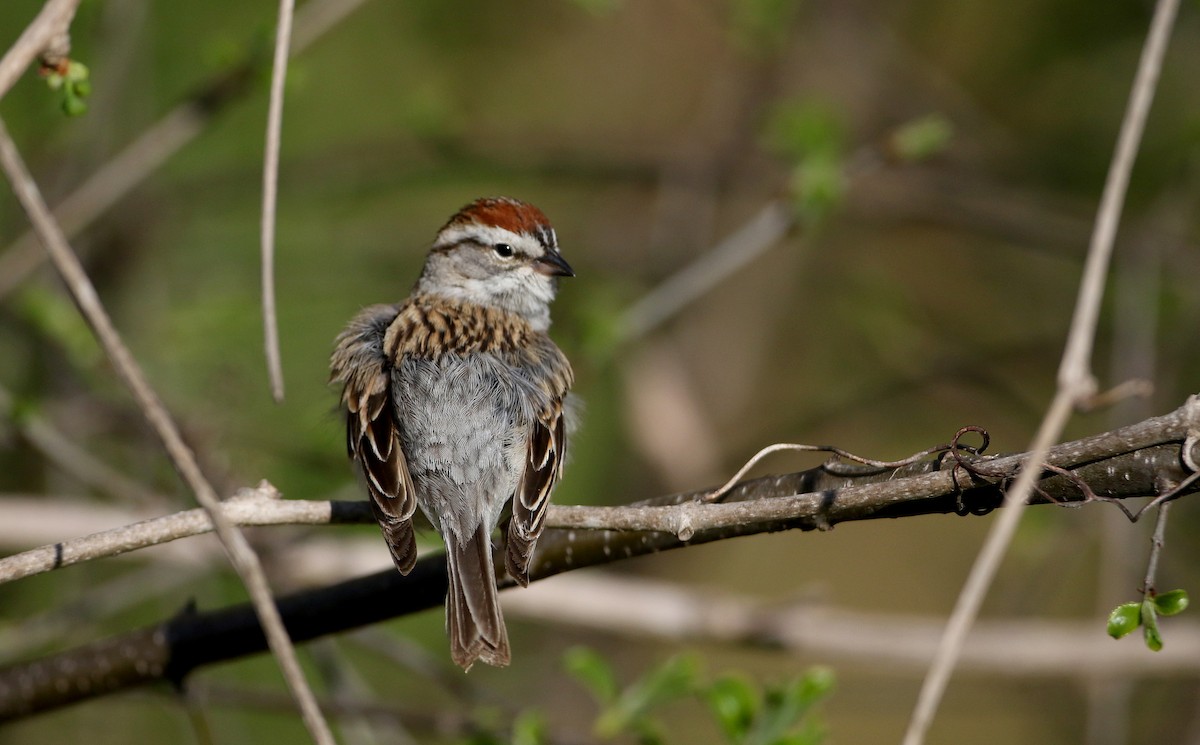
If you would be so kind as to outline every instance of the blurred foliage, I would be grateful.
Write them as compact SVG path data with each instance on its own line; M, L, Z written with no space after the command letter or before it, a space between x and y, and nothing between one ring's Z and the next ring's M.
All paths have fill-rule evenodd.
M42 286L29 286L18 293L12 305L19 318L28 324L40 335L60 346L73 366L81 370L90 370L102 361L103 353L92 331L71 300L59 292L52 292Z
M924 160L945 151L948 147L953 135L953 124L941 114L931 114L904 124L893 133L890 139L890 151L902 161L913 162Z
M61 109L67 116L80 116L88 111L86 99L91 93L90 72L87 67L78 61L66 60L57 68L47 68L43 70L48 87L59 93Z
M812 101L790 101L778 105L769 117L765 135L768 146L786 161L793 163L791 182L792 194L801 215L808 224L817 224L841 203L847 188L845 168L845 128L836 112L829 106Z
M737 745L818 745L826 739L824 725L812 715L814 707L831 694L834 680L832 672L825 668L814 668L779 685L769 685L762 691L743 674L727 674L710 681L705 680L700 659L693 655L673 656L622 688L617 682L616 673L604 656L588 648L578 647L568 651L565 658L567 670L590 691L600 710L593 727L594 735L602 740L611 740L627 734L643 745L662 745L679 739L668 734L669 729L658 720L659 711L667 704L687 698L697 698L706 702L727 742Z
M943 441L963 424L985 425L998 452L1024 449L1050 394L1095 208L1149 17L1146 3L1037 2L710 0L699 3L536 0L512 5L442 0L364 4L292 60L283 131L276 273L287 402L271 403L262 356L257 242L268 63L275 6L226 0L113 0L82 3L72 33L72 57L87 61L87 116L64 118L67 79L54 97L33 69L0 101L0 112L54 205L177 105L206 90L200 134L73 241L125 338L223 494L266 477L291 498L362 498L345 455L326 370L332 338L359 307L405 296L436 228L464 202L500 192L537 202L551 217L578 278L562 284L552 333L574 362L586 409L557 502L611 504L720 483L763 444L780 440L829 443L888 459ZM1197 226L1200 30L1193 5L1180 16L1134 177L1117 256L1097 345L1096 372L1108 384L1139 374L1155 380L1153 398L1075 419L1069 437L1174 408L1200 381ZM61 469L20 432L30 410L109 465L163 495L162 513L192 504L50 272L43 269L0 300L0 383L15 405L0 426L0 515L8 494L114 502ZM731 589L767 600L807 595L864 612L943 614L951 605L988 521L951 517L844 526L830 533L764 536L613 565L615 569ZM0 633L6 660L114 633L173 614L190 600L207 609L242 600L242 588L217 558L172 563L153 551L0 587ZM1140 552L1101 548L1103 510L1059 511L1035 509L989 600L988 614L1099 618L1140 581ZM586 640L611 667L611 704L654 677L645 666L664 646L513 619L514 667L472 671L467 685L531 713L511 730L514 741L536 742L565 723L592 720L596 706L553 682L562 648ZM1069 671L1051 681L963 675L937 726L945 741L1079 743L1087 708ZM796 200L800 229L645 338L618 342L626 311L780 195ZM0 743L161 741L188 730L181 706L135 695L69 709L0 730ZM315 581L389 565L374 529L258 530L252 534L280 590ZM721 731L768 731L795 691L760 682L792 679L801 663L776 651L704 649L713 668L737 671L720 688ZM822 708L840 742L893 741L908 714L916 671L882 674L870 667L839 671L839 695ZM1130 717L1145 719L1161 708L1178 716L1130 736L1130 744L1179 741L1196 703L1189 687L1136 680ZM437 713L475 706L372 654L354 661L373 690ZM213 709L218 742L303 737L294 715ZM1196 518L1179 505L1161 570L1175 588L1200 582ZM203 674L206 679L283 690L271 661L257 658ZM446 662L439 610L389 625ZM41 0L0 2L0 45L7 47L42 6ZM0 201L0 268L27 224L11 198ZM5 553L68 537L50 524L40 534L6 538ZM673 736L698 723L652 705ZM1139 603L1122 615L1136 624L1166 613ZM628 732L640 710L630 702L609 716ZM1098 576L1097 567L1126 563L1128 576Z
M756 56L778 53L785 47L792 33L792 28L802 4L801 0L730 0L730 24L735 42L743 51Z

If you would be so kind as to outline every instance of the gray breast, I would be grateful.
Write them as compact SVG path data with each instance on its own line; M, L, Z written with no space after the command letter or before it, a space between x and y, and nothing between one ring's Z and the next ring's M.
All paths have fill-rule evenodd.
M470 536L481 522L494 527L505 504L511 499L524 467L532 413L518 373L492 354L473 354L466 358L447 354L439 360L404 358L391 375L402 445L422 510L438 530L450 530L461 537Z

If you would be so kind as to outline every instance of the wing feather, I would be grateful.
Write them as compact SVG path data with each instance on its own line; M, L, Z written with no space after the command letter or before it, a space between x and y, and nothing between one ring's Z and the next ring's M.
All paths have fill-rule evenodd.
M391 393L391 363L384 349L384 338L398 311L397 306L372 306L359 313L338 338L331 361L332 381L343 383L342 401L347 413L347 446L349 454L359 465L367 483L373 512L380 526L397 569L405 575L414 567L417 555L412 519L416 506L415 490L400 442Z
M572 371L565 357L547 337L543 337L544 343L535 349L540 352L537 378L541 381L540 392L546 401L533 424L528 441L526 464L513 499L511 520L507 530L506 570L521 585L528 586L529 571L536 542L543 529L551 494L561 475L566 456L566 418L564 414L564 402L573 379Z

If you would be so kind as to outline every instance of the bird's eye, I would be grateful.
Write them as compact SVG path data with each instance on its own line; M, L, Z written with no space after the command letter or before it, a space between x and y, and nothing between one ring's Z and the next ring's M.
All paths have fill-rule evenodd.
M498 243L493 245L493 249L497 256L507 259L513 257L515 252L513 247L509 244L505 243Z

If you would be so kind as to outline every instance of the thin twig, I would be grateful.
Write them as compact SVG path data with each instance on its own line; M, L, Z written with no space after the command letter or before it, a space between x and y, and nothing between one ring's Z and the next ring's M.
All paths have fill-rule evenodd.
M272 394L276 402L283 402L284 386L279 341L274 280L274 263L278 181L278 170L284 95L294 7L294 0L280 0L270 94L263 172L263 205L261 221L261 277L265 351Z
M4 97L11 88L37 57L51 51L57 55L65 55L68 45L67 34L80 0L48 0L38 15L27 27L0 61L0 98Z
M0 385L0 417L10 418L23 437L49 461L84 485L100 490L124 502L147 506L164 504L166 500L96 457L70 439L44 418L36 414L28 413L17 415L11 394Z
M1160 555L1165 542L1165 533L1171 502L1164 502L1159 508L1156 522L1151 541L1151 549L1148 561L1146 574L1142 586L1142 591L1145 596L1152 598L1156 593L1156 576Z
M990 532L959 597L935 657L921 689L903 745L921 745L939 705L969 629L1011 541L1051 443L1060 435L1073 407L1095 394L1096 384L1091 368L1091 355L1107 271L1132 169L1178 7L1178 0L1159 0L1139 65L1099 207L1073 318L1058 374L1058 389L1031 447L1028 463L1005 498L1005 509Z
M114 556L135 550L213 531L213 522L207 512L201 508L150 519L19 553L0 559L0 583L6 582L96 559ZM333 502L312 500L282 500L271 485L264 482L260 487L219 503L218 508L229 523L240 526L327 524L333 521ZM362 522L367 522L366 510L362 510Z
M828 452L835 456L824 466L833 472L837 467L840 459L881 469L894 469L913 464L932 454L958 448L958 439L967 432L981 433L985 443L990 439L985 429L974 426L968 426L959 430L951 444L932 447L897 461L885 461L863 457L835 446L791 443L776 443L762 448L753 456L723 485L704 497L705 502L717 502L724 498L743 478L751 469L769 455L782 451L805 452ZM965 451L973 455L979 454L984 448L964 448Z
M321 745L334 744L332 734L316 706L315 699L305 680L293 646L284 626L257 556L237 527L224 517L216 493L200 470L193 453L184 441L177 427L113 325L90 280L53 217L4 124L0 119L0 162L18 198L75 301L103 347L118 375L129 389L166 450L173 464L192 490L201 506L207 510L232 564L247 588L270 645L314 739Z
M624 313L618 328L618 339L622 342L642 337L683 308L718 285L724 279L756 258L783 238L795 223L794 210L783 200L775 200L768 203L752 218L708 252L651 291Z

